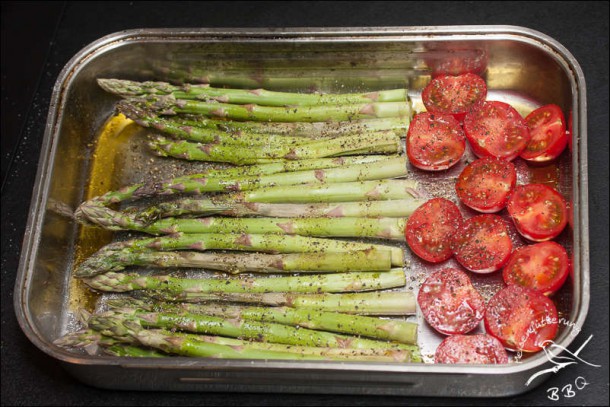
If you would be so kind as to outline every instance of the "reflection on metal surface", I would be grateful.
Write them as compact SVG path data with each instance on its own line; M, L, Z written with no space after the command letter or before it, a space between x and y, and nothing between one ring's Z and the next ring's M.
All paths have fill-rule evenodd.
M487 27L415 27L380 29L244 30L136 30L114 34L98 41L79 53L60 74L52 101L36 187L17 280L15 300L18 319L27 336L41 349L63 362L69 370L85 383L120 389L165 390L304 391L301 385L314 377L319 378L314 390L327 393L470 396L502 396L524 392L526 379L547 360L542 353L505 366L451 366L320 362L310 363L171 358L162 361L126 360L71 354L52 345L52 341L77 323L73 311L82 306L92 308L97 297L69 276L75 263L111 239L128 237L78 226L70 217L60 215L53 208L75 208L81 201L108 190L147 179L160 179L204 169L206 164L185 163L151 156L143 146L143 130L132 126L115 138L99 136L98 131L113 113L115 99L97 87L96 77L117 77L138 80L196 80L221 85L312 91L360 91L408 85L415 99L435 71L461 69L459 61L467 62L463 69L482 70L490 88L490 98L511 101L522 115L538 103L556 103L566 111L574 108L574 165L569 150L558 159L559 174L522 168L518 182L524 183L531 177L549 176L571 202L578 217L574 231L566 230L559 238L574 258L574 277L553 297L563 318L582 324L588 308L588 245L586 179L581 144L586 143L584 90L584 79L575 60L552 39L524 28ZM236 372L264 377L282 376L287 379L277 386L241 383L238 373L216 388L194 380L181 381L192 369L213 372ZM460 164L440 174L427 174L411 169L428 195L455 198L452 190L455 178L472 155L468 153ZM429 272L455 264L430 265L408 256L408 290L416 290ZM489 298L502 282L498 272L488 276L470 276L485 298ZM442 338L420 320L420 343L424 355L432 353ZM555 341L566 348L572 339L564 329ZM510 233L516 246L524 243L516 233ZM460 207L470 217L469 208Z

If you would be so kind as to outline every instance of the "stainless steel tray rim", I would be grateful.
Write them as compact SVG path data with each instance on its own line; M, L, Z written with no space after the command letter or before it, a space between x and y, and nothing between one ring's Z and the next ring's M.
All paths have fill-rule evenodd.
M420 373L427 374L436 374L493 375L502 375L522 372L542 365L548 361L542 353L524 362L514 363L503 365L479 365L457 364L451 365L412 363L356 362L348 361L343 362L333 361L304 361L272 360L229 359L174 357L165 359L151 358L140 358L127 360L120 357L80 355L69 352L56 346L57 351L51 355L64 362L81 365L109 365L130 368L154 369L158 368L167 369L208 370L212 369L249 370L254 371L274 369L284 370L288 368L292 370L307 371L313 370L322 371L346 370L350 371L383 372L398 374ZM459 368L459 372L455 371Z

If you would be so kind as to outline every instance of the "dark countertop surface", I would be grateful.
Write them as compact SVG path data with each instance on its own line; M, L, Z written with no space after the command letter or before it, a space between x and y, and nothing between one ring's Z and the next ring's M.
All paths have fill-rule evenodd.
M1 327L2 385L2 405L352 405L487 405L491 403L517 405L608 405L608 118L608 2L295 2L2 2L2 206L1 213L2 227L2 323ZM316 395L211 393L178 393L107 391L83 385L67 373L58 363L31 344L19 328L13 309L13 289L52 88L59 72L69 59L84 46L105 35L125 29L163 27L287 27L462 25L517 25L537 30L558 40L575 56L583 69L587 83L588 103L591 303L588 316L581 333L572 346L574 350L592 334L591 341L581 354L584 359L603 366L596 368L581 364L564 369L534 390L519 396L499 400ZM551 400L552 387L562 388L578 379L584 377L589 385L555 401Z

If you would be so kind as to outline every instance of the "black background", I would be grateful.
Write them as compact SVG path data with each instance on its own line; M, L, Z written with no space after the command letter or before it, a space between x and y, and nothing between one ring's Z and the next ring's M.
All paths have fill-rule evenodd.
M83 385L66 373L57 362L34 347L21 332L13 312L13 288L52 88L59 72L69 59L85 45L105 35L125 29L163 27L294 27L393 26L484 24L517 25L535 29L556 39L572 53L582 66L587 83L588 101L591 303L587 320L574 344L574 350L590 335L595 335L581 355L585 360L604 365L598 369L581 364L564 369L535 390L520 396L497 400L491 403L518 405L608 405L608 93L608 2L280 2L253 2L2 2L2 130L1 134L2 164L2 249L2 343L2 405L340 405L426 405L449 404L486 405L491 400L316 395L192 393L170 393L106 391ZM547 389L573 383L578 376L583 376L591 384L571 397L552 402L547 397Z

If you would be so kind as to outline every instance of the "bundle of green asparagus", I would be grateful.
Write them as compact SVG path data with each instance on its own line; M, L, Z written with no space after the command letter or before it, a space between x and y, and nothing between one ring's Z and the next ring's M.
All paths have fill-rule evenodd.
M195 174L158 183L138 184L105 194L83 203L76 211L76 218L112 230L131 230L157 234L187 230L174 227L172 221L159 219L180 216L260 216L272 218L297 218L297 224L317 224L314 219L320 218L334 230L337 225L354 224L349 234L312 234L312 236L341 236L402 238L402 232L386 234L387 228L378 227L374 224L366 229L369 233L357 233L364 228L353 221L327 218L406 218L423 202L415 190L417 183L410 180L388 179L407 176L406 157L400 157L351 159L347 161L354 164L338 167L326 167L345 163L347 159L335 160L297 161L301 166L322 167L311 170L280 172L284 167L270 164L243 168L247 174L264 174L260 175L234 176L242 167L210 171L204 174ZM207 192L226 192L213 197L179 199L135 211L129 210L121 212L111 209L109 205L147 197L180 194L198 195ZM198 222L187 221L189 233L210 233ZM270 232L261 228L245 226L249 233L281 233L281 226ZM230 221L229 229L222 229L217 233L230 233L240 221ZM272 225L279 223L271 220Z
M298 106L339 105L345 105L375 102L404 102L408 101L407 89L400 89L363 93L334 94L277 92L260 89L249 90L241 89L214 88L207 85L195 85L189 84L182 86L176 86L163 82L139 82L115 79L98 79L98 83L105 91L124 97L139 97L151 95L171 95L176 99L207 101L215 101L225 103L244 105L255 104L267 106L288 107Z
M405 286L404 250L394 245L343 240L335 238L366 238L404 240L405 219L423 202L416 191L417 183L407 179L407 159L401 152L399 136L405 133L412 109L405 89L356 94L326 95L214 88L207 86L176 86L159 82L137 82L99 79L100 87L123 98L116 109L143 127L163 132L172 139L156 135L148 143L157 155L190 160L229 163L236 167L209 170L159 182L144 182L106 193L81 204L75 215L81 223L116 231L141 232L159 236L112 242L76 266L74 275L99 292L137 294L145 301L122 297L107 301L110 311L85 316L85 330L58 339L57 344L122 356L164 357L170 355L240 358L389 361L421 362L416 343L416 324L374 316L410 315L416 311L412 293L382 291ZM132 267L208 270L225 274L189 279L177 274L141 273ZM177 198L144 207L123 207L129 201L177 194Z
M158 155L200 161L225 162L239 165L359 154L394 154L400 152L399 136L404 136L413 111L405 88L366 93L344 94L309 94L267 91L262 89L250 90L213 88L206 85L187 85L178 87L164 82L137 82L114 79L99 79L98 83L104 90L124 98L117 106L117 110L143 127L156 129L180 141L159 137L151 138L150 147Z
M137 239L115 243L106 246L80 264L76 269L74 275L81 278L90 277L110 271L121 271L131 265L158 267L196 267L233 273L248 272L265 272L283 273L296 271L311 272L387 271L393 266L402 266L404 254L401 248L383 245L307 237L295 235L287 236L268 234L222 234L214 233L192 234L180 233L156 238ZM225 253L200 253L200 251L221 250L256 252L251 254Z
M83 348L94 354L100 346L110 355L138 357L166 357L172 355L204 357L271 359L342 360L397 362L421 362L421 357L416 345L417 335L417 324L368 316L356 316L327 310L305 309L286 307L257 307L180 304L159 302L153 303L128 297L108 301L109 311L92 315L85 313L87 329L66 335L54 342L59 346ZM415 309L412 295L402 294L411 312ZM367 308L365 300L362 305Z

